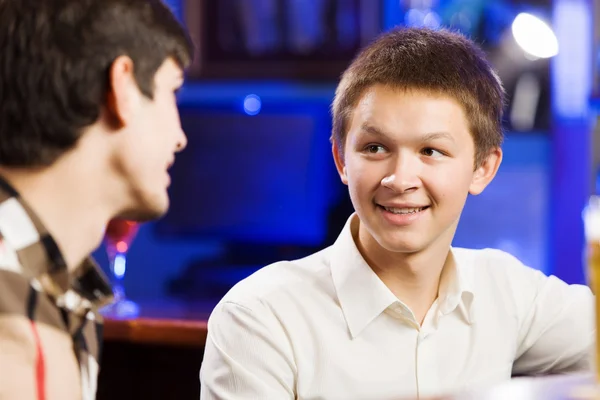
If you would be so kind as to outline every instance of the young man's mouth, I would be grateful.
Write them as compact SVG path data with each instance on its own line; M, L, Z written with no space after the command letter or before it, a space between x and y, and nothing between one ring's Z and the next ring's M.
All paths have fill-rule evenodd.
M425 210L425 209L429 208L429 206L417 207L405 207L399 208L395 207L391 207L379 206L381 207L385 210L391 213L396 214L415 214Z
M388 204L384 205L380 204L376 204L378 209L382 211L382 216L391 224L399 226L404 226L412 224L419 219L430 206L429 205L407 204Z
M401 215L412 214L416 214L421 212L425 210L431 206L413 203L401 203L393 204L389 203L385 204L376 203L377 206L382 209L393 214Z

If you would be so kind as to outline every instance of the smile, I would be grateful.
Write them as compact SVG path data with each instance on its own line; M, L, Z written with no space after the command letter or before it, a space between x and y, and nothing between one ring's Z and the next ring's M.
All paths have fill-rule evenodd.
M387 222L396 227L409 226L421 219L426 214L426 210L430 208L430 206L415 207L411 204L412 207L399 207L383 206L378 204L377 207L380 211L382 216Z
M387 211L394 214L415 214L420 212L423 211L429 207L430 206L424 206L426 207L414 208L399 208L385 207L381 207L383 208Z

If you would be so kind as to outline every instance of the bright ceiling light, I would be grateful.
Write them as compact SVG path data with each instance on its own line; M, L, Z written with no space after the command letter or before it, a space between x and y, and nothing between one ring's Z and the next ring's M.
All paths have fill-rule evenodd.
M557 38L550 26L536 16L526 13L519 13L513 22L512 27L512 32L516 42L526 53L534 57L541 58L549 58L558 54L559 47Z

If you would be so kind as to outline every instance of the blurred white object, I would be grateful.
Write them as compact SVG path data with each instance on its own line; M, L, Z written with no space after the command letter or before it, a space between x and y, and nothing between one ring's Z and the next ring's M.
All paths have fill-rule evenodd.
M588 242L600 240L600 197L595 195L590 197L588 204L583 211L582 215L584 223L585 235L586 239Z
M512 32L516 42L525 52L531 56L539 58L549 58L558 54L559 47L557 38L550 26L537 17L527 13L519 13L513 22L512 27Z

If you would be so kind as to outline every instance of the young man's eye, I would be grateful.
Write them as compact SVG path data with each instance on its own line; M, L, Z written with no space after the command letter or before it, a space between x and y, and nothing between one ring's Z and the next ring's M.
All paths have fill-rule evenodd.
M365 150L367 153L374 154L380 153L386 150L385 149L383 146L374 144L372 144L365 147Z
M422 154L426 156L435 158L440 157L444 155L443 153L435 149L431 148L425 148L422 150Z

